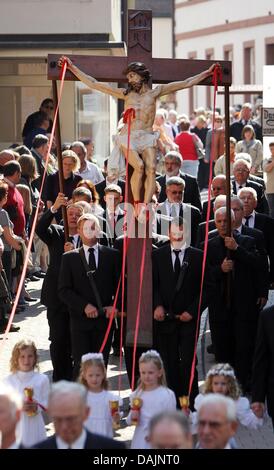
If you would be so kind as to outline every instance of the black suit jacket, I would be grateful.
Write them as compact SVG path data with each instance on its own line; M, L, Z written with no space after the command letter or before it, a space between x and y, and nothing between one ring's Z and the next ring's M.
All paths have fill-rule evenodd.
M104 191L106 187L106 179L96 184L95 187L100 199L100 204L104 209L106 208L106 204L104 199L105 193ZM117 183L117 185L121 188L123 199L125 196L125 183L124 181L119 179Z
M62 257L59 279L59 297L68 307L73 326L79 329L92 329L96 325L102 324L103 328L107 319L100 317L93 319L87 318L84 312L86 305L90 303L98 308L97 302L91 287L78 249L73 251L65 253ZM118 251L111 248L99 245L99 253L98 266L94 275L94 279L103 307L112 305L117 288L121 270L120 254Z
M274 282L274 235L273 237L274 231L274 219L264 214L260 214L256 212L255 215L255 219L254 228L255 228L263 232L265 243L266 250L269 258L270 266L270 282Z
M200 248L201 242L202 244L205 240L206 226L206 222L201 222L198 227L197 235L196 246L198 248ZM214 219L210 220L209 221L209 226L208 224L209 233L215 229L215 223Z
M208 203L207 199L203 204L201 219L201 222L205 222L206 220L208 204ZM209 220L213 220L214 218L214 214L213 207L215 199L215 198L210 200L210 213Z
M251 237L240 235L234 235L235 239L239 246L236 251L231 251L231 258L234 262L234 269L230 276L231 276L230 296L231 300L231 307L230 311L244 321L256 321L258 312L256 305L258 294L258 288L255 281L255 274L258 270L260 265L259 260L259 255L256 249L255 240ZM210 305L211 312L216 317L216 321L223 321L228 319L227 315L231 313L225 308L226 304L226 296L227 274L222 272L221 265L226 256L227 251L224 244L224 240L218 235L212 238L208 241L207 258L208 262L215 284L215 294Z
M256 207L257 212L266 214L267 216L269 213L269 206L266 198L265 195L263 186L258 183L254 181L250 181L249 178L246 183L245 187L251 187L256 190L257 196L257 209ZM235 181L233 178L232 182L233 194L237 194Z
M105 232L111 246L113 246L116 238L119 236L123 235L123 225L124 221L120 222L124 219L125 215L124 213L122 214L118 214L115 225L115 231L113 231L113 230L110 223L107 210L105 210L103 214L102 222L103 224L103 232Z
M274 420L274 339L274 305L260 312L256 345L253 361L252 388L252 402L265 402L265 398L267 398L268 413Z
M184 198L184 202L192 205L196 207L201 211L202 208L200 194L196 178L180 171L178 176L184 180L185 182ZM157 178L156 179L159 183L161 187L161 191L158 200L159 203L164 202L166 198L166 176L164 175Z
M180 208L179 215L180 217L184 217L187 222L190 215L191 219L191 245L195 247L196 241L198 228L201 218L200 211L195 207L189 204L182 203ZM166 208L166 203L158 204L156 218L157 216L157 233L161 235L168 236L169 234L169 225L171 218L167 213Z
M192 247L187 248L185 252L184 261L188 263L186 268L184 277L181 285L177 293L174 277L174 272L172 263L171 248L169 244L152 252L153 274L153 301L154 309L158 306L163 306L166 312L170 314L177 315L185 311L189 312L195 320L197 318L199 301L203 254L202 251ZM201 312L206 307L211 294L213 286L209 275L207 275L204 282L203 297ZM169 325L165 322L156 322L159 327L164 330L166 327L170 329ZM175 329L178 323L176 320L172 320L173 325Z
M113 439L86 431L87 433L87 437L85 443L84 449L125 449L125 445L122 442L116 441ZM54 435L38 443L31 448L33 449L57 449L56 436Z

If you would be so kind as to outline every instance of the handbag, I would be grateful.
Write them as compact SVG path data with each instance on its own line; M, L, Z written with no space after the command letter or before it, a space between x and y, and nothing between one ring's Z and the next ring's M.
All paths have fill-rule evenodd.
M205 157L205 149L200 147L198 143L198 141L195 137L194 133L192 133L192 138L195 148L197 154L197 158L200 160L204 159Z

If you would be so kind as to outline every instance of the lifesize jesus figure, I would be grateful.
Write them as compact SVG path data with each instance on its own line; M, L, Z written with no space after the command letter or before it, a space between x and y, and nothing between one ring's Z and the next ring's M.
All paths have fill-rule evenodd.
M62 56L57 63L61 67L66 60L67 67L76 77L90 88L104 93L125 101L125 111L130 108L134 108L135 112L135 117L131 123L130 145L128 161L133 169L133 173L130 181L134 204L137 205L141 202L147 204L151 202L155 189L156 159L156 143L158 135L154 133L152 128L155 116L157 98L177 91L186 88L194 86L213 74L215 64L201 73L182 81L173 82L166 84L158 85L152 89L148 85L151 76L150 72L144 64L140 62L133 62L128 65L124 72L128 81L128 87L115 89L105 83L96 81L94 78L86 74L73 64L71 60L65 56ZM127 153L127 137L128 129L126 124L120 132L118 138L118 143L125 157ZM144 199L142 202L141 200L142 181L145 172Z

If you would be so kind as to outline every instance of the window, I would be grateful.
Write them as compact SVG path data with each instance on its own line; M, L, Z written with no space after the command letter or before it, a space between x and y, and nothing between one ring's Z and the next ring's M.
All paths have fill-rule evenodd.
M255 42L253 41L249 41L244 43L244 84L254 84L255 82ZM250 94L246 94L244 98L246 102L251 100L251 98Z
M211 86L207 86L206 89L206 108L211 109L212 107L212 99ZM207 49L205 52L205 56L206 60L213 60L214 58L214 49Z
M274 37L270 38L266 38L265 40L266 50L266 57L265 64L268 65L274 65Z

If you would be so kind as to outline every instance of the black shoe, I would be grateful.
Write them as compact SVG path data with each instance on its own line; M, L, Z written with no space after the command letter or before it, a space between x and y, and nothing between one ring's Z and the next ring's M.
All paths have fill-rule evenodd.
M209 344L211 345L208 345L206 349L209 354L215 354L215 349L213 344Z
M38 300L39 299L35 298L26 296L24 297L25 301L30 302L34 302Z
M34 281L38 281L41 279L35 275L32 275L28 277L29 280L33 282Z
M10 327L9 332L17 332L21 329L20 328L19 326L16 326L12 323ZM4 333L6 329L7 325L7 323L5 324L0 326L0 333Z
M34 277L43 278L46 276L46 273L41 271L40 271L33 273L33 275Z

